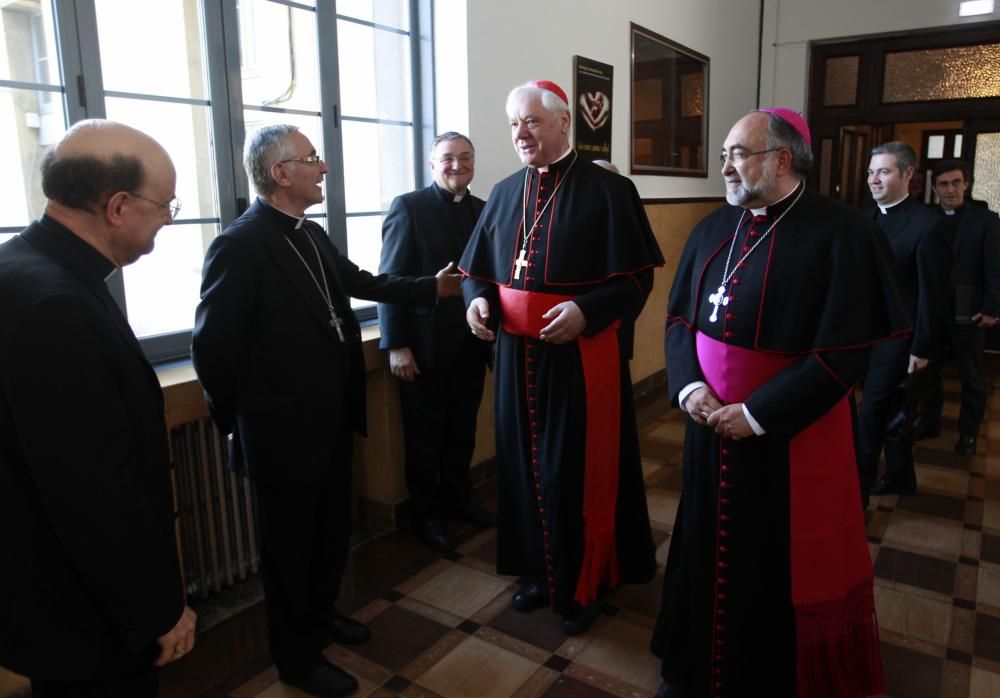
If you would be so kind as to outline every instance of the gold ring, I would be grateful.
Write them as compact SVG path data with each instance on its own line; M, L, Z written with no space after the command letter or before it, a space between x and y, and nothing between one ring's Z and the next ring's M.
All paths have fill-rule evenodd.
M175 649L175 654L174 652L175 657L179 657L185 654L186 650L183 649L179 647Z

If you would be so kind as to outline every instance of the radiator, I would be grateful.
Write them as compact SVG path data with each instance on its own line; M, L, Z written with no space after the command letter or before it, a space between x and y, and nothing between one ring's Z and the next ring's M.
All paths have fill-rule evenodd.
M171 430L170 439L171 456L175 466L179 548L187 593L194 598L205 598L237 583L258 571L259 559L253 500L249 480L233 473L227 469L228 440L208 417L183 424Z

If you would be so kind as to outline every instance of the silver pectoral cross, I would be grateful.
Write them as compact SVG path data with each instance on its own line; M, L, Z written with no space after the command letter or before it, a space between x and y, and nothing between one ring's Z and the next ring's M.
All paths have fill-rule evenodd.
M329 308L330 316L329 324L336 330L338 337L341 342L345 342L345 337L342 330L343 321L336 314L333 308Z
M528 265L526 258L526 250L522 246L518 257L514 264L515 264L515 268L514 279L516 280L520 279L520 275L522 268L526 268Z
M720 285L715 293L710 295L708 300L714 307L713 311L709 318L709 322L716 322L718 318L718 311L720 306L727 306L730 300L729 296L725 295L725 285Z

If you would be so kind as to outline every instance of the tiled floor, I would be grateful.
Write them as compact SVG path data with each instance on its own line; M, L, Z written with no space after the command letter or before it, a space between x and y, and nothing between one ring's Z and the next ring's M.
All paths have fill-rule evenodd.
M516 580L494 574L494 533L452 530L462 542L455 553L442 557L426 552L405 530L379 538L354 551L344 606L372 627L373 641L358 647L329 646L327 656L360 677L360 696L529 697L650 696L658 685L658 663L646 649L659 601L663 563L678 502L683 416L667 407L662 390L638 403L648 501L662 571L647 585L621 589L612 594L605 613L586 635L570 639L561 634L557 618L544 609L526 615L510 609L509 601L517 587ZM958 381L948 378L945 429L941 437L917 444L919 493L911 498L876 497L865 515L876 574L876 599L890 695L900 698L1000 698L1000 416L984 424L977 457L954 456ZM226 642L206 632L199 647L209 667L212 655L232 661L234 652L245 657L229 679L209 690L193 691L197 681L183 679L183 662L164 675L164 697L290 698L304 695L282 685L264 655L262 609L257 606L241 613ZM991 397L991 413L1000 415L1000 397ZM489 505L490 489L477 491L477 498Z

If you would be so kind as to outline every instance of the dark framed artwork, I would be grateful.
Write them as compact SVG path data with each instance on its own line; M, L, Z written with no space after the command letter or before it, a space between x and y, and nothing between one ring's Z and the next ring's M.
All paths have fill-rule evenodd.
M581 56L574 56L574 92L575 102L574 121L576 125L574 131L575 148L581 158L591 161L601 159L611 162L612 119L613 67Z
M631 73L630 174L707 177L708 102L710 58L631 22Z

